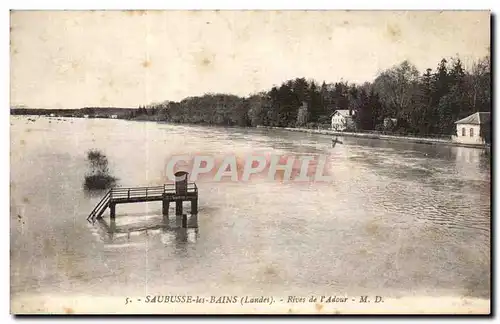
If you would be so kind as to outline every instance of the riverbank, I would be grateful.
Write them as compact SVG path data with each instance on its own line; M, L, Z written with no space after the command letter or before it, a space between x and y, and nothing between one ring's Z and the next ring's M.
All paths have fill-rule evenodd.
M282 127L260 126L260 125L256 128L275 129L284 130L296 132L301 132L313 134L332 135L347 137L355 137L362 138L383 140L390 141L401 141L414 143L436 145L436 144L443 145L466 147L484 149L489 148L489 145L479 144L469 144L453 142L450 138L450 140L434 138L417 137L401 136L389 135L370 133L365 133L345 132L329 130L316 129L298 128Z
M465 147L490 150L492 146L483 144L470 144L453 142L451 139L445 139L433 138L404 136L388 135L372 133L366 133L346 132L322 129L299 128L285 127L277 127L257 125L256 128L263 129L273 129L307 133L311 134L332 135L346 137L354 137L370 139L375 139L389 141L398 141L423 144L436 145L441 145ZM131 118L117 118L122 120L164 123L176 125L193 126L236 128L254 128L252 127L230 126L207 124L209 123L200 123L196 124L192 123L174 123L161 119L156 115L142 115ZM65 117L68 118L80 118L78 117ZM58 118L56 117L48 117L51 118Z

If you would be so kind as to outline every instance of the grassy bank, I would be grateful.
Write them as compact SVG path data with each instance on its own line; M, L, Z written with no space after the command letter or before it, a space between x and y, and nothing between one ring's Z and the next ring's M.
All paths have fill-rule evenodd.
M125 119L133 121L161 121L161 118L157 115L140 115L130 118L123 118Z

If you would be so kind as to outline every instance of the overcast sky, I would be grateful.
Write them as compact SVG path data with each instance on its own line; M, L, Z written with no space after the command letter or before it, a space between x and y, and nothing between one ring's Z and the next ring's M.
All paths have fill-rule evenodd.
M372 81L381 70L408 59L422 72L428 67L435 68L441 58L459 55L466 64L488 53L490 44L490 12L452 12L314 11L202 11L159 11L137 12L111 11L18 11L11 14L11 105L51 108L78 108L86 106L111 106L130 107L167 100L177 100L210 92L244 95L268 89L288 79L303 77L329 82L344 80L354 82Z

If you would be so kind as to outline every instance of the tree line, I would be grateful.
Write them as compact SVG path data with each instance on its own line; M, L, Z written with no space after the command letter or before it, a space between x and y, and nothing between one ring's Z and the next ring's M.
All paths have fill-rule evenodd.
M327 84L301 78L286 81L265 91L245 97L240 97L228 94L208 94L186 98L180 102L168 101L141 107L130 114L131 119L139 115L157 115L158 119L176 123L207 124L233 126L322 127L329 127L333 112L340 109L352 111L355 129L367 131L388 131L404 134L426 135L433 134L454 134L455 130L454 122L478 111L487 112L491 111L491 64L489 55L476 61L466 70L459 57L440 60L435 69L429 68L422 73L409 61L405 61L378 74L374 81L357 84L344 81ZM397 121L387 123L387 119Z

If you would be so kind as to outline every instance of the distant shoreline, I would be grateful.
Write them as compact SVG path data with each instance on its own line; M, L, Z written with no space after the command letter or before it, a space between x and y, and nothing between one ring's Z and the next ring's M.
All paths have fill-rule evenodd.
M87 119L110 119L134 121L165 123L175 125L200 126L205 126L247 128L282 130L296 132L300 132L312 134L331 135L346 137L353 137L398 142L406 142L431 145L442 145L464 147L480 149L490 149L491 146L487 144L469 144L453 142L450 138L450 140L434 138L418 137L413 137L401 135L389 135L373 133L345 132L326 129L299 128L289 127L279 127L258 125L254 127L228 126L205 123L194 124L192 123L181 123L171 122L164 120L160 120L155 116L140 116L129 118L118 117L118 118L103 117L90 117ZM69 118L86 119L88 118L73 116L55 116L23 114L13 115L10 116L33 116L53 118Z
M298 132L303 132L312 134L331 135L372 139L391 141L401 141L422 144L436 145L434 144L444 145L466 147L472 148L485 149L490 147L486 144L469 144L453 142L450 138L450 140L431 138L388 135L372 133L343 132L339 131L320 129L297 128L285 127L259 126L256 128L274 129Z

